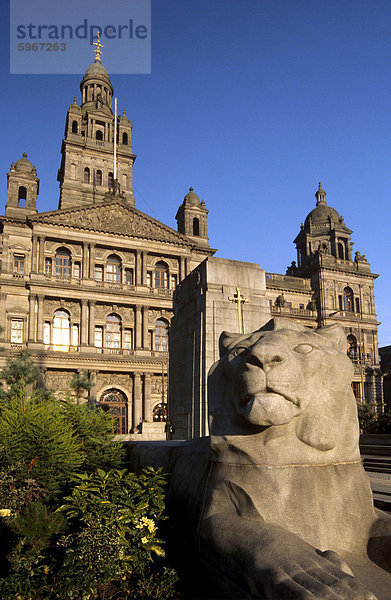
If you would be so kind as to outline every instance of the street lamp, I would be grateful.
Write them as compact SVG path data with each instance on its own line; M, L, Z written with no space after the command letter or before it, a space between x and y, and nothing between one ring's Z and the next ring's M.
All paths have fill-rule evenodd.
M354 315L357 321L357 325L359 344L359 352L358 359L360 372L361 386L361 401L364 405L366 403L365 394L364 380L363 371L364 367L363 360L363 355L362 334L361 329L359 323L359 318L358 314L353 312L352 315ZM347 312L351 312L340 309L329 314L328 316L331 317L341 313L345 314Z

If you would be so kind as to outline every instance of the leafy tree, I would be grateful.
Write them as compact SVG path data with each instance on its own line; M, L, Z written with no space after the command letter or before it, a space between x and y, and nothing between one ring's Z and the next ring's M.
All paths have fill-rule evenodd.
M6 365L0 374L0 379L6 383L8 387L8 392L3 392L3 398L11 397L16 394L21 390L24 390L28 384L36 384L38 379L39 369L34 364L29 353L25 353L18 357L6 359Z
M360 428L364 433L376 433L378 425L376 415L376 409L374 404L363 404L358 406L358 413Z
M84 392L90 392L92 385L89 379L88 373L84 371L81 372L77 372L73 374L70 386L73 392L77 402L79 405L82 398Z

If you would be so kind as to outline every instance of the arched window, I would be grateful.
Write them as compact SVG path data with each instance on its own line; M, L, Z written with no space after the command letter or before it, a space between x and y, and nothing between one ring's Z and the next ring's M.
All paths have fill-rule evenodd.
M68 312L64 310L57 310L54 315L53 326L53 351L68 351L70 344L70 317Z
M337 246L337 248L338 258L343 259L344 259L344 246L340 241Z
M102 185L102 172L101 170L97 170L95 179L97 187Z
M109 189L112 188L113 188L114 181L114 177L112 172L109 172L108 177L108 185Z
M112 350L119 349L121 348L121 320L118 316L114 314L109 314L106 320L105 337L105 347Z
M162 319L158 319L155 323L155 340L154 349L157 351L168 352L168 323Z
M121 283L121 260L115 255L110 255L107 260L106 269L106 281L113 283Z
M352 334L347 335L348 349L347 353L349 357L353 360L357 359L358 356L357 351L357 342L356 337Z
M343 310L349 312L354 312L353 296L353 292L351 288L350 287L346 287L343 291Z
M154 276L155 288L166 289L168 288L168 268L165 263L160 261L156 263L155 268Z
M125 174L123 174L122 177L122 186L123 190L127 190L128 188L128 176Z
M112 434L126 434L128 430L127 423L127 399L125 395L122 391L113 388L105 391L101 396L99 403L99 407L110 414L112 419Z
M165 403L159 403L154 407L153 412L153 421L156 422L163 422L167 421L167 404Z
M103 139L103 132L101 130L97 130L96 133L96 140L98 140L102 141Z
M18 192L18 206L20 207L24 207L26 206L27 198L27 190L25 186L20 186Z
M55 260L55 266L56 270L55 274L57 277L70 278L71 274L71 256L69 251L65 248L61 248L57 250Z
M125 131L122 135L122 144L124 145L128 145L128 135Z
M87 166L84 170L84 183L90 183L90 170Z
M71 165L70 171L70 175L72 179L76 179L76 166L73 162Z
M73 120L72 125L72 133L78 134L76 133L78 133L78 124L76 120Z
M195 236L199 236L200 234L199 223L199 219L196 217L194 217L193 220L193 235Z

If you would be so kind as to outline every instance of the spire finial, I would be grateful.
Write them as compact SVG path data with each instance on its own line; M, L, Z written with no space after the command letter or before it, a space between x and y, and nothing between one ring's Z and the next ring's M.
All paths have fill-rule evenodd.
M97 41L92 43L94 44L92 45L96 46L95 55L95 62L101 62L101 60L100 56L102 53L100 49L104 47L104 45L100 43L100 32L98 29L97 36Z
M193 192L194 188L192 187L190 187L189 190L191 192Z
M326 205L326 201L325 199L326 193L322 188L321 182L319 182L318 185L318 189L315 194L315 196L317 199L317 206L319 206L321 204Z

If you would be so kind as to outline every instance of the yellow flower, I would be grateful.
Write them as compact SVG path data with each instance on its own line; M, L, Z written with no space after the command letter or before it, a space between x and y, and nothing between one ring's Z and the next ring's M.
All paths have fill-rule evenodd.
M11 510L9 509L0 509L0 516L2 517L6 517L11 515Z
M165 552L161 547L157 546L152 546L151 550L155 552L158 556L165 556Z
M141 542L144 544L145 544L149 541L148 540L146 537L142 537L144 538L141 538Z

